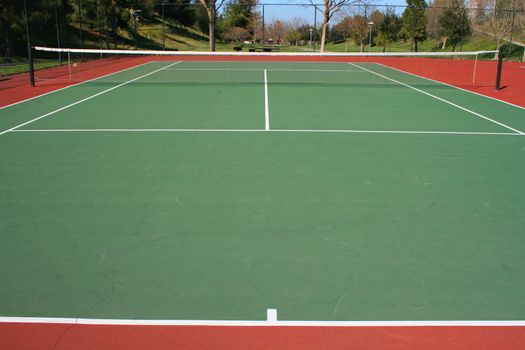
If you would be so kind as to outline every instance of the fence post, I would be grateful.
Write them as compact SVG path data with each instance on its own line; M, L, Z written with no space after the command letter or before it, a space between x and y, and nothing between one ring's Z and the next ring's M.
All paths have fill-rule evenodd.
M261 44L264 45L265 45L265 6L266 5L262 4L262 40Z
M57 43L57 48L61 48L60 33L60 29L58 11L58 0L55 0L54 6L55 12L56 31ZM62 61L61 52L58 52L58 57L60 67L62 65Z
M513 0L512 3L512 13L511 28L508 53L509 58L511 55L512 49L513 33L514 35L515 17L516 13L515 6L515 0Z
M29 74L30 82L31 86L35 87L34 68L32 52L30 36L29 25L29 13L27 4L27 0L24 0L24 1L25 23L27 40L27 48L28 62Z
M313 42L313 52L315 52L316 48L316 43L317 25L317 7L318 6L314 5L314 25Z

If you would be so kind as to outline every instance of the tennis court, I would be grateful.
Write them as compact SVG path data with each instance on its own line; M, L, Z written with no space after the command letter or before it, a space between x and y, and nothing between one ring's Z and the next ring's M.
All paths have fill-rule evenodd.
M31 100L0 109L0 267L0 315L13 318L110 319L143 320L266 321L268 308L278 310L278 321L467 321L522 326L525 319L525 233L525 109L371 62L247 62L164 60L149 59L140 65Z

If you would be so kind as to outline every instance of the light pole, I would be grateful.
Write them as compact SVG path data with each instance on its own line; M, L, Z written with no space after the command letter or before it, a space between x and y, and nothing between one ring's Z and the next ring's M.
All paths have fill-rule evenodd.
M368 51L369 53L371 49L372 39L372 30L374 23L375 22L369 22L368 24L370 28L369 31L369 46Z

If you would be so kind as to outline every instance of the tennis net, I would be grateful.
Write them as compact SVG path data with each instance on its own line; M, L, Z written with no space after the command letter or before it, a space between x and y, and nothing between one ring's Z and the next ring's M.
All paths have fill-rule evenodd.
M271 84L362 85L394 85L399 78L403 83L414 85L436 85L436 81L457 86L488 86L496 84L498 68L498 63L495 58L498 51L449 52L415 53L411 52L365 53L260 52L205 52L134 50L107 50L34 47L34 58L41 60L56 60L56 65L51 68L36 71L33 76L37 84L67 84L83 82L93 84L112 84L119 83L142 84L257 84L264 82ZM57 59L60 54L61 62Z

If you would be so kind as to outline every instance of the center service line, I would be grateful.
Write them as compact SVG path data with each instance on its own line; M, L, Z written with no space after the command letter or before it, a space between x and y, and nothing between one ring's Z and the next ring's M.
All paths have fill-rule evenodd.
M270 125L269 112L268 93L268 84L267 75L267 71L265 68L264 73L264 80L265 100L265 129L266 131L270 131Z

